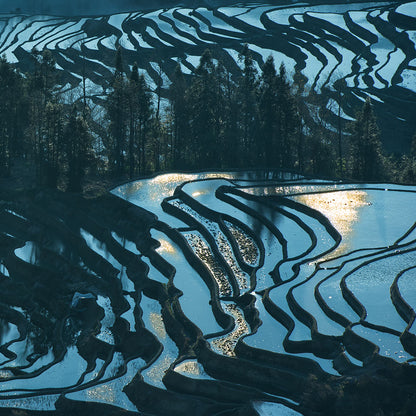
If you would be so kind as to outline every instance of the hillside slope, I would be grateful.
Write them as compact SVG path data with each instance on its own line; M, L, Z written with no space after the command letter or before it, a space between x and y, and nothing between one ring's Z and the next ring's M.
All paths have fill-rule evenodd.
M70 2L63 0L16 0L12 2L9 0L0 0L0 13L12 13L19 9L21 13L30 14L49 14L65 16L86 14L95 15L113 14L121 12L154 9L160 8L183 7L197 8L198 7L220 7L225 6L240 5L245 3L237 0L154 0L150 2L143 0L118 0L117 2L109 0L96 0L93 2L86 2L82 0L74 0ZM279 6L286 5L290 5L297 2L288 0L269 0L268 4ZM365 2L365 0L333 0L329 3L354 3ZM326 2L321 0L310 0L301 3L304 4L321 4ZM251 4L260 3L262 2L257 0L248 3Z
M308 79L308 87L319 92L324 87L331 89L334 81L343 77L348 87L342 102L345 119L351 118L368 95L372 98L383 134L383 140L387 151L406 152L409 148L410 140L416 129L414 115L416 111L416 2L401 4L394 2L372 3L354 3L306 6L297 5L280 6L274 4L193 8L180 6L150 11L146 10L95 17L55 17L43 15L6 14L0 16L0 54L4 54L8 60L19 64L23 70L31 70L33 64L30 53L33 48L51 50L62 73L63 84L70 88L79 84L85 69L89 94L99 96L107 90L113 70L115 50L121 46L126 63L131 67L135 61L147 75L147 79L153 90L159 83L166 90L176 64L180 62L185 73L190 74L199 63L199 58L206 48L210 48L214 57L222 62L233 75L238 75L240 63L237 57L243 45L248 44L260 69L269 54L274 57L276 65L285 64L290 75L299 69ZM328 95L328 108L334 112L336 94Z

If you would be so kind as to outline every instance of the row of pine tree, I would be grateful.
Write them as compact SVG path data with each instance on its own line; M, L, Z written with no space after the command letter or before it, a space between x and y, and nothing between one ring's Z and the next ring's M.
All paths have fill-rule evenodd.
M106 97L92 101L86 91L84 78L80 94L63 94L58 72L51 51L32 52L33 70L30 74L23 74L3 57L0 62L0 176L7 177L13 172L13 167L23 161L35 167L34 175L38 186L63 187L72 192L81 192L85 175L99 177L112 175L118 178L131 178L163 170L192 170L234 168L259 168L296 171L304 174L347 178L366 181L391 180L414 183L416 179L416 145L409 154L400 158L386 157L383 153L379 131L370 100L366 101L357 113L355 121L347 123L342 119L340 102L345 85L341 79L333 86L339 97L337 109L329 109L323 96L306 90L306 79L298 72L289 80L284 66L276 67L272 57L268 58L259 72L247 46L240 53L241 71L238 77L231 75L220 62L215 61L208 49L201 57L199 65L191 76L183 74L179 64L171 78L171 83L163 100L161 83L151 92L143 74L139 73L137 65L126 72L120 48L115 56L115 71ZM328 116L338 112L337 126L331 127Z

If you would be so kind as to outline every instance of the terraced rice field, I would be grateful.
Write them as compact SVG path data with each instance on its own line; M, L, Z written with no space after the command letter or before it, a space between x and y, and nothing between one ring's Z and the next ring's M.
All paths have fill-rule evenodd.
M227 414L270 415L311 414L305 396L312 378L323 383L337 383L374 371L413 371L415 362L416 240L415 187L386 184L352 184L312 180L287 174L264 172L226 173L168 174L120 186L100 200L90 202L58 193L2 197L0 216L0 284L3 295L0 304L0 407L36 410L87 412L89 408L107 415L118 408L150 415L219 415ZM98 404L116 406L97 408Z
M126 64L130 67L136 62L154 91L160 85L166 92L176 65L180 63L184 73L191 74L199 64L199 58L207 47L211 49L215 59L222 62L231 74L237 75L242 64L238 56L247 43L260 69L269 55L274 57L276 65L285 64L289 74L299 71L308 78L308 88L320 92L324 86L333 91L327 98L328 111L334 113L333 127L337 125L338 101L342 107L341 116L346 120L354 118L356 110L369 95L381 115L379 120L382 130L395 137L395 144L389 151L407 151L408 142L415 131L416 55L416 2L401 4L394 2L370 2L331 5L318 5L292 4L284 6L257 4L239 7L195 8L178 7L153 11L124 13L109 16L83 17L31 16L9 14L0 16L0 54L4 54L9 61L19 63L23 69L31 69L30 51L34 48L51 50L57 63L57 68L63 72L63 91L77 88L85 75L88 94L94 97L102 96L109 86L115 63L115 50L121 46ZM332 86L337 79L344 79L348 87L340 101Z

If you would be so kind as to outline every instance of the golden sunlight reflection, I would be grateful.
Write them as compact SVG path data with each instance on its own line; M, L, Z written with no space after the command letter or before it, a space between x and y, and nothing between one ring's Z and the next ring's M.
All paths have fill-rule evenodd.
M338 191L334 192L300 195L292 197L296 201L317 210L327 217L332 224L342 236L342 241L336 250L331 252L329 255L317 260L320 262L345 254L351 247L351 238L354 233L354 224L358 223L359 217L360 209L371 204L368 200L368 194L364 191L352 190L346 191Z
M127 191L126 192L128 196L133 195L137 193L143 186L143 182L141 181L136 181L128 184L127 188L126 186ZM120 188L115 188L121 191L121 186Z
M168 186L173 183L180 183L197 179L197 175L191 174L181 174L171 173L173 174L169 174L159 175L152 179L152 183L161 186Z
M367 193L364 191L353 190L355 191L339 191L335 192L300 195L292 197L296 201L312 208L320 212L328 218L332 224L338 231L344 239L351 233L353 225L358 220L359 208L369 205L367 198Z
M151 191L150 197L153 199L160 200L161 194L164 197L168 196L173 195L175 189L178 185L188 181L193 181L199 179L218 178L222 177L231 179L232 175L220 173L194 174L181 174L174 173L168 174L160 175L152 179L152 186L151 188L155 191ZM195 197L204 193L204 190L199 190L197 195L192 195Z
M175 254L176 252L175 247L168 241L162 238L158 240L160 244L160 246L155 250L158 252L162 255L163 255L163 253Z
M177 186L185 182L201 179L214 179L218 178L233 179L235 175L221 172L217 173L183 174L177 173L159 175L153 178L146 180L140 180L128 183L125 185L121 186L115 190L116 193L125 197L129 198L134 196L141 195L141 197L148 200L159 201L165 197L172 196ZM199 195L203 193L205 191L201 190ZM195 198L198 195L194 195Z
M202 191L202 190L200 191L196 191L192 193L192 197L195 198L197 197L208 193L208 191L204 190L206 191Z

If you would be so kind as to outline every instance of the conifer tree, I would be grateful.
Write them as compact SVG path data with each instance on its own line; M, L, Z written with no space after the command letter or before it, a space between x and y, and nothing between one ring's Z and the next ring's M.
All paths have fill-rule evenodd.
M43 142L44 149L43 152L44 158L43 162L45 170L45 174L46 186L52 188L56 188L58 183L58 178L60 174L62 149L63 147L63 107L60 103L48 101L45 110L45 122Z
M172 167L182 169L186 167L186 161L189 157L188 154L189 146L187 133L189 124L189 115L187 110L186 95L186 82L180 64L178 64L175 69L169 89L171 124L171 141Z
M300 116L299 116L295 100L292 94L290 86L286 76L286 69L283 63L279 67L279 72L276 78L276 123L278 131L277 145L273 152L273 156L278 162L277 168L293 168L295 163L295 157L297 152L296 139L297 126L300 122Z
M303 107L303 111L302 115L306 121L307 134L305 138L305 172L315 175L334 176L336 168L336 156L334 142L334 135L330 129L331 125L327 117L332 113L327 107L327 98L321 94L319 94L314 90L310 90L307 99L308 105Z
M34 70L28 80L30 92L30 117L29 134L32 145L37 175L37 180L39 184L46 185L53 188L57 186L60 169L60 162L59 157L62 145L63 123L63 108L59 101L59 96L56 89L58 83L54 57L48 49L41 52L33 50L32 55L34 63Z
M298 121L296 130L297 141L296 139L297 153L297 163L299 172L304 172L305 168L306 152L306 142L307 122L309 111L305 101L305 87L307 83L307 77L302 74L297 68L293 76L293 98L294 98L298 116Z
M416 132L413 136L411 143L410 149L410 153L411 157L416 158Z
M344 96L347 85L345 79L341 78L334 82L334 88L337 93L337 97L338 109L337 113L338 124L337 128L338 132L338 166L339 174L342 178L343 174L343 167L344 163L343 158L343 145L342 141L343 135L343 126L341 114L342 101Z
M139 74L136 62L133 67L128 86L128 116L129 120L128 137L128 155L129 173L130 179L136 171L142 174L146 172L147 161L146 156L149 138L151 132L153 112L152 103L149 89L143 74Z
M397 163L398 171L397 175L400 181L405 183L416 184L416 133L411 140L410 149L410 153L402 155L401 160Z
M150 91L143 74L139 75L137 88L138 104L138 116L137 121L138 125L137 129L138 135L139 161L139 167L140 173L145 173L147 168L146 165L147 161L146 156L146 150L148 142L150 138L152 127L152 121L155 117L154 116Z
M216 68L216 75L218 91L217 105L215 118L216 120L216 132L218 147L218 152L220 156L219 162L221 163L221 167L236 167L242 164L242 154L241 141L238 126L238 118L239 110L237 102L236 86L231 78L231 74L227 71L223 64L219 62Z
M368 96L362 108L357 115L356 119L353 123L352 127L351 146L351 164L352 170L351 174L354 179L371 181L379 179L383 170L383 157L381 149L380 132L374 115L370 98Z
M118 175L123 174L125 169L125 158L128 116L127 118L128 96L123 64L121 48L118 48L116 55L115 70L114 76L112 82L112 90L108 96L107 101L107 114L110 124L109 129L111 140L111 148L109 154L110 170Z
M276 118L276 72L273 57L269 56L263 66L262 71L261 78L259 104L260 134L257 143L258 149L257 151L258 159L263 166L269 168L276 166L275 155L281 153L281 145L278 141Z
M137 107L137 88L139 80L138 67L136 63L135 63L132 70L131 76L129 82L129 93L128 97L129 115L129 128L128 151L129 177L131 180L135 171L136 163L135 159L136 137L136 129Z
M70 192L82 192L82 186L88 164L90 163L92 156L92 140L88 126L83 116L79 114L75 106L74 105L68 121L65 127L64 138L64 148L65 158L68 166L67 183L67 190Z
M215 67L210 50L206 50L201 57L199 66L197 67L194 78L188 93L188 106L190 114L190 127L192 140L191 151L194 160L191 162L193 167L206 168L213 164L218 153L218 138L216 134L217 125L218 87L215 71Z
M24 141L24 131L27 125L28 115L28 110L23 77L12 65L8 63L4 57L0 57L0 159L0 176L9 176L13 158L25 155L26 151L26 144Z
M258 80L258 74L250 51L247 44L245 44L243 50L238 58L245 63L242 72L238 85L238 93L237 97L239 110L239 122L241 134L241 146L244 162L244 164L249 166L254 164L255 160L252 156L255 156L255 144L257 139L258 133L259 116L258 111L258 100L257 93L259 85Z

